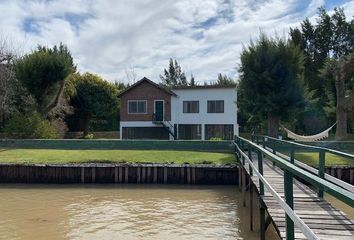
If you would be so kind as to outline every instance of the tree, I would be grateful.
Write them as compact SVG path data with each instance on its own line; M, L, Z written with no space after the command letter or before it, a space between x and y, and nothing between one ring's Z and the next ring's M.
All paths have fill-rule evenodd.
M173 60L171 57L169 64L169 69L164 69L164 74L159 76L162 82L162 85L169 87L181 86L185 86L189 85L189 84L184 72L183 73L182 69L178 63L177 60ZM193 80L194 82L194 78L193 76Z
M84 124L84 128L83 135L85 136L89 133L90 121L93 118L108 118L115 115L118 110L118 97L117 99L118 92L116 86L104 80L97 75L89 73L85 73L81 75L77 73L72 75L69 79L73 84L75 88L75 94L71 99L71 103L74 108L75 114L79 116L83 120Z
M16 60L17 56L16 51L11 45L9 40L1 36L0 37L0 130L4 127L6 121L14 114L20 112L25 113L33 111L34 100L26 91L16 77L14 68L14 64Z
M267 115L268 127L268 135L276 137L278 133L279 123L281 118L286 119L290 112L299 107L304 106L303 70L303 56L300 49L290 42L280 39L271 39L262 33L260 37L255 43L252 42L241 54L240 79L239 88L242 93L243 99L239 101L241 109L243 106L252 116Z
M54 109L60 102L64 90L66 79L70 74L76 71L76 68L73 62L73 59L70 52L66 46L60 43L59 47L55 46L52 48L48 48L40 45L36 50L31 53L24 56L15 62L15 68L16 76L18 79L33 97L35 99L37 106L37 110L42 116L46 117L52 109Z
M335 93L336 97L336 116L337 124L335 138L337 140L342 140L347 138L347 118L348 112L354 108L354 53L348 56L344 56L338 59L334 57L328 60L321 72L321 76L325 79L330 82L334 82L336 91Z
M217 83L216 81L215 85L222 86L231 86L236 84L234 80L233 80L227 76L226 75L222 75L221 73L218 74Z
M191 78L189 84L191 86L195 86L196 85L194 76L195 75L191 74Z

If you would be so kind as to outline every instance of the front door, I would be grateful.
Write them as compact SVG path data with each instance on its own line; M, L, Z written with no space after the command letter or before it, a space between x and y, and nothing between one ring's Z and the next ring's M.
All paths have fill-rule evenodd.
M160 100L156 100L155 103L155 120L158 121L163 121L164 119L164 101Z

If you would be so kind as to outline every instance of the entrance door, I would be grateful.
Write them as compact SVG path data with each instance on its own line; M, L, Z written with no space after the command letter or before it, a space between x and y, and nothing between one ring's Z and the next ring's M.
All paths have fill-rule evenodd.
M164 101L162 100L156 100L155 103L155 120L158 121L163 121L164 119Z

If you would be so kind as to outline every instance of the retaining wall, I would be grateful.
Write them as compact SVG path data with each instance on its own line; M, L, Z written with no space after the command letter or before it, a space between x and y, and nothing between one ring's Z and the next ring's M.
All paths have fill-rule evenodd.
M29 139L2 139L0 142L0 148L19 148L42 149L101 149L144 150L180 150L203 151L226 151L231 152L234 148L232 141L186 141L180 140L168 141L158 140L160 141L144 140L95 140L73 139L55 139L51 140Z
M57 165L46 165L34 164L30 165L20 164L0 164L0 183L92 183L146 183L157 184L161 183L168 184L199 184L238 185L238 167L235 165L222 165L218 166L206 165L181 165L171 164L167 165L155 164L117 164L119 165L107 164Z

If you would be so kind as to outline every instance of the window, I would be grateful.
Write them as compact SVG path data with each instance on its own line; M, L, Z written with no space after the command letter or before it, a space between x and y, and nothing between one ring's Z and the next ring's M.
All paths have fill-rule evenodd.
M147 101L145 100L140 100L136 101L132 100L133 101L129 100L128 103L128 113L131 114L142 114L146 113L147 108L146 105L147 105Z
M183 113L199 113L199 101L183 101Z
M195 140L201 139L201 125L199 124L179 124L178 127L178 139L186 140L190 140L197 139Z
M212 138L220 138L224 140L232 140L233 138L234 133L233 132L233 125L231 124L206 124L205 127L205 138L206 140L210 140Z
M210 113L224 113L224 100L215 100L213 101L208 101L207 104L207 112Z

